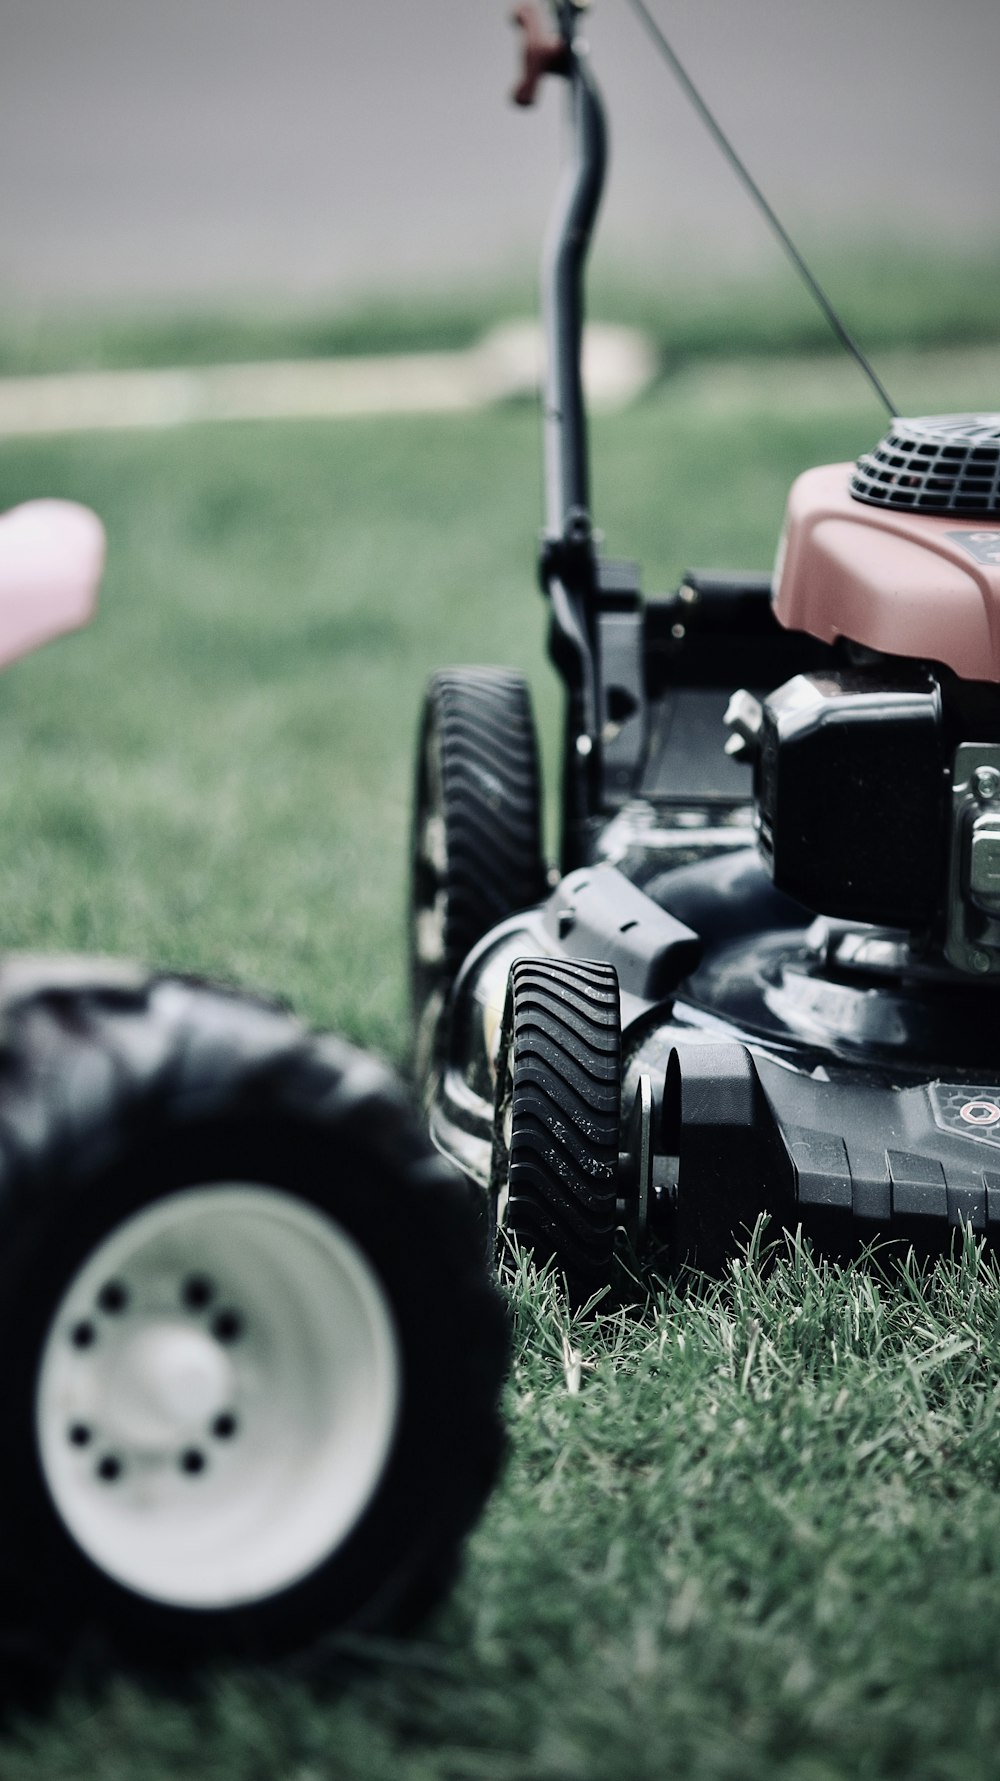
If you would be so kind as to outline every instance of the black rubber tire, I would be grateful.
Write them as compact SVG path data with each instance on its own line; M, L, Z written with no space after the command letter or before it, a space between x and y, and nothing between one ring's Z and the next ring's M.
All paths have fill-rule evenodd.
M279 1007L196 981L83 961L11 961L0 969L0 1312L2 1463L0 1467L0 1624L3 1644L18 1656L56 1665L86 1640L124 1661L189 1669L217 1656L276 1658L337 1629L401 1631L438 1597L455 1571L461 1543L495 1479L503 1445L497 1404L509 1353L505 1312L482 1253L481 1216L465 1185L434 1153L396 1080L382 1065L332 1036L312 1034ZM317 1210L361 1249L390 1305L403 1362L402 1400L386 1464L361 1515L332 1553L290 1586L235 1608L190 1608L153 1601L112 1580L71 1538L48 1490L35 1427L39 1365L60 1299L86 1257L132 1214L193 1184L235 1181L280 1188Z
M440 1051L441 1017L457 973L471 948L499 921L539 901L546 893L546 872L542 851L539 755L529 690L522 676L503 668L446 669L433 676L426 694L419 736L411 852L410 961L414 1067L418 1084L425 1086Z
M539 1264L554 1262L574 1303L579 1304L611 1281L617 1224L617 1186L621 1115L621 1021L618 983L614 968L604 963L538 959L519 961L511 969L501 1032L494 1129L492 1196L501 1244L505 1231L531 1250Z

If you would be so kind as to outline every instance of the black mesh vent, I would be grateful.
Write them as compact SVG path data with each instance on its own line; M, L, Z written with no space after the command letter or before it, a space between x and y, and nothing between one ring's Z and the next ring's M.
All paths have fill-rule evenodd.
M851 483L851 492L858 500L891 508L924 512L993 514L1000 510L1000 413L897 419L875 450L859 458Z

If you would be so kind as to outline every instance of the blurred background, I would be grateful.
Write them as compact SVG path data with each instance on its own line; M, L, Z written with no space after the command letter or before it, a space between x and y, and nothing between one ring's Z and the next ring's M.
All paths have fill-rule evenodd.
M559 94L549 90L536 116L522 117L506 102L516 58L505 0L82 0L4 0L0 12L0 303L24 305L114 304L342 299L388 289L441 291L529 274L558 154ZM917 242L932 255L997 237L996 71L1000 65L1000 6L989 0L838 0L834 6L774 0L662 0L659 17L774 204L821 258L832 243ZM774 255L761 226L624 0L599 0L588 26L613 117L614 164L599 257L635 277L672 268L688 276Z

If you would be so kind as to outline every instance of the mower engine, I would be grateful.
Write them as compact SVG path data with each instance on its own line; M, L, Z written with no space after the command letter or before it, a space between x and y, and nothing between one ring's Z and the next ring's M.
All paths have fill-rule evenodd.
M853 467L835 464L807 471L792 487L775 578L774 613L784 626L829 644L841 643L844 666L796 675L761 702L744 692L732 702L730 752L753 760L755 814L761 851L775 886L810 908L843 920L906 930L913 957L985 977L1000 969L1000 528L969 516L1000 516L1000 415L964 415L896 422L881 443Z

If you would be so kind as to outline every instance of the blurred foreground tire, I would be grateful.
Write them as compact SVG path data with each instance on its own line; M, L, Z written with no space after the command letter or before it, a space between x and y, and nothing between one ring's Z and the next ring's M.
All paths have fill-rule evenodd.
M205 984L93 961L10 960L0 970L0 1528L0 1618L5 1646L56 1665L87 1637L118 1658L169 1667L195 1666L214 1656L279 1657L335 1630L401 1631L441 1594L497 1472L502 1445L497 1403L508 1354L505 1317L486 1265L477 1211L466 1190L435 1155L389 1071L335 1038L314 1035L278 1008Z

